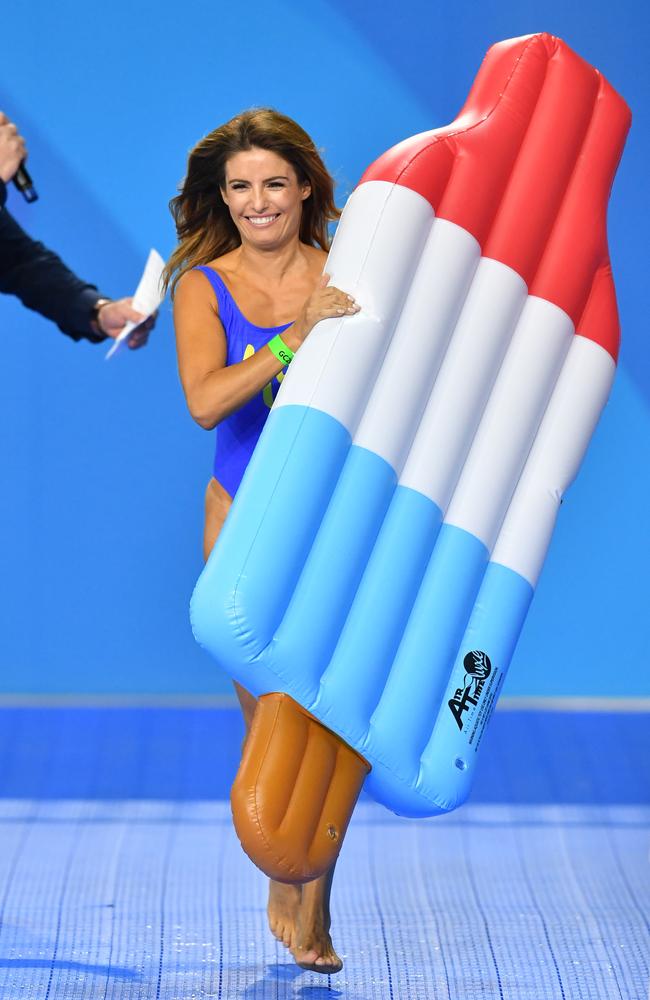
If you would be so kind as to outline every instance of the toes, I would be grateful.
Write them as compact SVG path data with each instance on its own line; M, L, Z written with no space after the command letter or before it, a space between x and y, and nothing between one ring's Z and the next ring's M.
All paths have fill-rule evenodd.
M332 953L318 957L315 962L315 966L316 970L325 973L330 974L338 972L343 968L343 962L336 954L332 952Z
M290 925L275 919L273 922L269 921L269 927L274 937L287 948L289 948L292 942L292 929Z
M270 882L269 901L267 909L269 928L276 939L287 948L292 946L295 930L295 921L302 890L300 886L291 886L280 883Z
M340 971L343 966L343 962L333 951L321 954L314 949L302 952L297 949L292 949L292 953L297 965L304 970L311 971L323 974L334 974Z
M271 928L271 932L276 939L287 949L291 943L291 928L285 924L275 923Z

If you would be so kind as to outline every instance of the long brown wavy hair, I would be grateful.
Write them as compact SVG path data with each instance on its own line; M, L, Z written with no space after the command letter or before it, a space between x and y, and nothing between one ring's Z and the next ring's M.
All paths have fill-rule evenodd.
M236 248L242 241L221 194L226 182L226 161L235 154L256 147L275 152L294 167L299 184L310 183L311 193L303 203L299 237L302 242L329 250L328 222L339 219L340 213L334 202L333 182L312 139L294 120L270 108L256 108L243 112L205 136L189 153L187 172L178 195L171 200L169 207L175 221L179 243L167 262L164 272L164 288L171 288L172 295L182 274L196 265L204 264Z

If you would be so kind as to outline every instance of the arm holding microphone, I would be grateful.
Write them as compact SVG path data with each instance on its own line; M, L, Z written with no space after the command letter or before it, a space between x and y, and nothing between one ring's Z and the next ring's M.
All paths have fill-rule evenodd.
M0 292L16 295L26 307L34 310L57 324L63 333L78 341L82 339L98 342L117 337L128 321L138 322L143 317L132 308L130 296L113 301L101 295L96 286L83 281L74 274L55 253L28 235L6 209L6 183L15 179L27 155L25 143L14 124L0 111ZM136 328L129 339L129 346L133 348L144 346L154 322L153 317ZM26 178L19 178L18 189ZM28 173L26 183L31 184Z

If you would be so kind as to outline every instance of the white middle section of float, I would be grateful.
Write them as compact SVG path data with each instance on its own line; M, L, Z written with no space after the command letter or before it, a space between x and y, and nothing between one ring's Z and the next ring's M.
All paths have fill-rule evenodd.
M362 308L356 316L321 321L310 333L293 362L277 396L275 406L298 405L309 406L328 414L338 421L353 435L377 377L434 220L433 209L423 197L405 187L381 181L362 184L349 199L336 233L326 266L333 285L353 295Z

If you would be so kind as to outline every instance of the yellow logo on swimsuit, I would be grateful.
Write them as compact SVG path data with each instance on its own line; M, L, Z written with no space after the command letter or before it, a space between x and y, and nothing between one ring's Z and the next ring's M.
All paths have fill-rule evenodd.
M270 381L263 389L262 394L264 402L269 409L272 407L274 400L272 385ZM246 360L255 353L255 348L250 343L246 347L242 360ZM280 371L276 377L277 381L281 382L284 377L284 371Z

